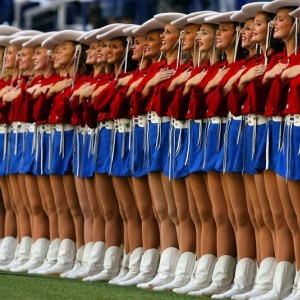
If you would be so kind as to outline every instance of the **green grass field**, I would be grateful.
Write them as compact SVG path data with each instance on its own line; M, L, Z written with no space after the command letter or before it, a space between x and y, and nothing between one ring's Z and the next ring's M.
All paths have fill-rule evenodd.
M44 277L32 276L25 274L20 274L5 272L0 272L0 300L20 299L24 300L41 299L49 300L54 299L82 299L86 300L93 299L113 300L117 299L128 300L138 300L142 299L149 300L164 300L205 299L211 299L209 298L199 298L183 295L183 296L170 292L161 292L147 291L133 287L120 287L98 282L89 283L75 280L62 279L58 277Z

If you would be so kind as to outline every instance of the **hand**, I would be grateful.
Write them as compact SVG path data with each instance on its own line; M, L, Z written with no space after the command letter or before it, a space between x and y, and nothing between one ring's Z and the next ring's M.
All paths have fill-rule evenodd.
M284 70L281 74L281 77L282 81L295 78L296 77L299 75L300 75L300 66L298 65L294 65L296 66L293 66Z
M226 74L229 70L229 68L225 68L227 69L222 69L218 71L218 72L212 80L208 83L204 89L205 94L206 93L213 89L213 88L217 87L222 79Z
M127 91L126 95L129 96L132 94L141 82L143 79L143 77L140 78L131 84Z
M108 83L105 84L100 86L93 92L92 93L92 100L94 100L106 87L110 84Z
M238 79L242 74L244 71L244 69L240 69L237 73L232 76L225 85L223 89L224 93L226 94L231 91L232 86Z
M188 93L191 89L193 87L199 84L206 75L207 74L207 70L204 70L202 71L191 78L186 82L185 87L183 93L184 95Z
M191 74L191 69L189 68L183 72L178 76L172 80L168 88L168 91L172 91L176 89L179 86L183 84L190 78Z
M270 80L276 78L274 77L282 73L288 66L288 64L278 63L280 64L275 65L272 69L265 73L264 77L262 82L264 83Z
M48 94L50 96L51 96L58 93L62 91L66 88L70 86L72 83L72 79L67 79L59 81L56 83L49 89Z
M260 76L265 72L265 65L259 65L251 68L241 76L238 87L239 91L241 92L246 84L251 81Z
M6 86L0 90L0 97L2 98L4 94L12 90L14 87L9 85L10 86Z
M38 90L37 88L32 95L33 98L36 99L43 93L45 94L48 90L49 89L51 88L52 84L48 84L50 85L41 86Z
M26 90L29 94L34 94L35 91L41 87L41 84L37 84L31 87Z
M121 78L120 79L119 77L118 82L115 87L118 88L126 86L130 79L132 78L133 74L131 74L125 77Z
M17 98L21 93L21 89L17 88L19 89L15 89L10 91L3 95L3 102L6 103L14 101L16 97Z

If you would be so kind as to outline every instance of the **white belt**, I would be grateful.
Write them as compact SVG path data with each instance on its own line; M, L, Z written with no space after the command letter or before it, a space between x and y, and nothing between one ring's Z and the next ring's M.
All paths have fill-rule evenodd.
M109 129L113 129L114 125L114 122L112 121L103 121L99 123L98 122L98 127L99 129L104 128Z
M18 133L16 132L21 133L25 133L27 130L27 123L23 122L13 122L12 124L13 132Z
M51 134L53 131L53 125L51 124L45 124L41 125L38 125L38 130L40 133L45 132L49 134Z
M147 121L147 115L140 115L137 117L133 117L132 120L134 125L138 125L140 127L144 127L142 128L146 127Z
M85 126L86 133L90 135L94 134L95 132L95 128L91 128L87 126Z
M114 128L119 132L131 132L132 130L132 125L129 119L121 118L123 119L116 119L114 122Z
M148 119L153 123L160 123L158 122L163 123L170 122L170 117L167 116L159 117L155 111L151 111L148 115Z
M282 122L283 121L283 117L277 116L272 116L268 118L270 118L270 120L272 120L274 122Z
M230 111L228 114L228 119L239 120L240 122L243 118L242 114L241 116L234 116Z
M193 120L193 122L198 123L207 123L208 121L208 119L206 118L202 119L197 119Z
M86 128L82 126L76 126L76 133L85 133L86 132Z
M293 124L298 127L300 126L300 114L295 114L293 115L287 115L285 116L285 120L288 125Z
M55 130L58 131L69 131L74 130L74 126L73 126L69 124L55 124L54 127Z
M266 124L267 122L267 117L259 115L251 114L250 114L246 116L246 121L249 126L252 126Z
M35 132L36 130L36 124L34 123L27 123L27 131L30 132Z
M209 122L214 124L227 123L227 118L223 117L210 117L212 118L208 118L208 120Z
M178 129L183 129L190 128L190 122L188 121L183 121L172 119L171 125L175 128Z
M11 126L10 126L6 124L0 124L0 134L7 133L11 131Z

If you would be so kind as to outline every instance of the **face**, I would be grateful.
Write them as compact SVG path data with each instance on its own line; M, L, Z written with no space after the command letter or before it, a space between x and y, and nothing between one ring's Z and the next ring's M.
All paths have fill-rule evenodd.
M1 67L4 59L3 55L4 55L5 48L0 46L0 65Z
M276 15L274 22L274 38L284 40L288 39L290 37L294 37L293 33L291 34L294 18L293 18L289 15L290 11L290 10L286 8L281 8L283 9L279 9Z
M19 50L17 46L11 46L13 45L9 46L8 46L5 57L5 67L6 69L10 69L14 68L14 67L16 60L17 55Z
M32 58L33 62L34 70L40 70L38 71L44 70L49 62L49 60L48 49L41 47L37 47Z
M100 41L99 45L97 49L97 63L107 63L108 56L109 42L110 41Z
M34 53L34 48L22 48L20 52L18 57L19 67L20 70L28 70L32 66L33 60L32 60Z
M197 35L197 39L198 47L200 52L207 53L212 50L216 36L216 31L213 26L214 25L206 24L202 24L200 30Z
M244 49L251 49L254 44L252 41L252 28L254 21L254 19L248 19L245 23L243 28L242 29L240 33L241 39L241 44Z
M57 61L60 65L65 66L69 65L73 58L73 57L75 50L75 44L71 41L67 41L62 44L62 47L59 48L57 57Z
M268 24L267 23L267 19L266 14L262 13L257 13L259 14L256 14L252 28L252 42L257 44L261 44L265 42L267 33L267 28Z
M121 63L125 51L125 47L123 43L120 39L112 39L109 44L108 57L107 63L116 64Z
M86 64L94 65L97 64L97 50L100 42L96 41L91 43L89 48L86 52L87 56L86 60Z
M162 45L160 49L162 52L166 53L170 51L174 46L178 40L179 38L179 33L180 35L179 29L169 23L165 25L165 27L164 31L161 35L161 41Z
M142 58L144 50L144 44L146 40L146 38L142 37L135 37L134 40L134 42L131 48L132 50L132 59L135 61L140 61Z
M160 53L161 43L160 32L158 31L152 31L148 33L147 36L146 40L144 44L145 50L145 57L152 59L156 58L159 54Z
M183 41L183 45L182 49L186 51L191 50L192 50L194 46L195 36L199 29L199 26L195 24L187 24L184 29L184 33L182 41Z
M235 31L233 23L221 23L216 33L216 45L217 49L222 50L227 50L232 44L233 46L233 42L235 35Z
M54 66L54 67L56 70L62 68L62 66L59 62L59 61L58 57L62 47L62 45L57 45L55 48L55 49L51 57L51 61L53 62Z

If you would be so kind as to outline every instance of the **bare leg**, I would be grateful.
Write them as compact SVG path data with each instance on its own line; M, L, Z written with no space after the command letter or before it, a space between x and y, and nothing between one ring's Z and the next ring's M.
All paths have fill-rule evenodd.
M1 192L0 194L0 239L2 239L5 235L4 236L5 232L5 217L6 213L4 203L3 197Z
M47 209L46 211L48 216L49 224L49 228L50 240L53 240L59 237L58 222L58 216L54 198L54 195L51 187L50 178L49 176L38 176L37 178L40 189L44 195L46 203Z
M106 243L107 247L116 246L120 246L122 242L122 224L120 215L119 210L118 202L112 183L111 178L106 174L100 174L96 173L95 176L96 186L100 199L106 226L105 229L105 235Z
M201 252L200 256L207 254L212 254L216 256L217 254L217 249L216 240L217 242L216 233L216 224L213 215L211 201L207 189L204 174L198 173L194 173L189 175L189 179L193 193L195 198L196 204L201 221L202 226L201 237L201 242L200 244L201 248Z
M67 201L64 188L62 177L61 175L50 175L50 181L52 189L54 196L55 205L57 210L58 220L58 224L59 236L61 240L66 239L70 239L75 241L75 232L73 220Z
M38 185L37 181L37 177L33 175L26 174L25 177L25 183L28 196L30 203L32 213L33 225L33 233L34 235L32 237L34 241L35 241L40 238L49 238L49 225L48 218L43 208L42 203L41 197L39 193Z
M90 204L93 221L93 226L92 230L93 240L94 242L101 241L105 241L105 221L102 214L98 200L97 195L95 188L94 182L94 178L85 178L86 192L87 190L88 199Z
M142 228L143 250L145 251L152 248L159 248L159 230L157 222L153 210L153 205L149 188L148 181L147 177L141 177L139 178L132 178L135 196L137 203L137 205L142 223Z
M246 198L246 194L243 181L241 174L235 173L226 173L225 175L227 183L229 198L233 211L235 219L236 225L236 237L238 260L245 258L255 258L256 251L255 248L255 237L253 228L251 222L247 207Z
M236 245L235 240L234 231L229 219L228 210L225 197L222 186L220 174L216 172L208 172L207 177L208 181L209 193L210 194L213 211L214 218L216 223L217 233L217 251L218 257L225 255L236 256Z
M179 235L180 239L178 239L179 243L179 248L181 253L188 252L195 252L196 248L196 237L195 226L191 218L189 206L186 186L184 177L180 179L172 179L172 183L175 199L176 208L179 221L179 227L180 233Z

